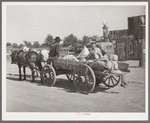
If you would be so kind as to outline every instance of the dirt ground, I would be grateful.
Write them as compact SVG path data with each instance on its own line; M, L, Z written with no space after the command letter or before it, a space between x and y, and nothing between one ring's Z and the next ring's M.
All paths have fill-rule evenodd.
M97 87L93 92L87 95L79 93L75 90L73 83L68 80L65 75L57 76L56 84L52 87L47 87L40 83L40 78L36 78L36 80L33 84L31 81L31 73L29 69L27 69L27 80L23 81L18 80L19 76L18 69L17 65L11 65L8 59L7 64L6 87L6 111L9 112L145 112L145 69L138 67L138 61L126 61L130 64L129 68L131 72L126 75L126 80L128 84L125 88L121 87L119 82L119 85L113 88L108 89L102 84Z

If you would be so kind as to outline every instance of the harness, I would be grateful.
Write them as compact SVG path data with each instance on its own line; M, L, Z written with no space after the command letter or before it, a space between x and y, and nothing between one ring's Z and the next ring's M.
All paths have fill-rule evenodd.
M26 59L24 60L29 61L29 58L28 51L23 53L25 54L24 55Z

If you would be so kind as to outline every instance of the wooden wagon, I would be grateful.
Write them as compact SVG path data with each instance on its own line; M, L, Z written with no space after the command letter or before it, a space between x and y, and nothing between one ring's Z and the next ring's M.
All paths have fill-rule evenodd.
M68 79L72 81L73 81L75 88L81 93L87 93L85 94L92 92L94 89L97 84L102 83L108 87L112 87L117 86L120 80L120 75L108 73L106 73L94 70L89 66L88 66L86 62L78 62L73 60L61 59L52 58L48 60L46 65L42 68L41 75L43 82L46 86L52 86L55 84L56 80L56 76L62 74L66 74Z

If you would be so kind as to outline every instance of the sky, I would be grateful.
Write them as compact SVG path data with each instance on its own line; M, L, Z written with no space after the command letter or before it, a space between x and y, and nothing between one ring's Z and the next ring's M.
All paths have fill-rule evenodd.
M94 36L92 35L103 36L103 32L102 28L104 19L107 22L109 31L114 30L118 30L127 29L128 27L128 17L143 15L145 15L145 7L143 6L103 6L99 5L95 6L76 6L78 5L71 6L67 5L63 6L51 5L34 5L36 6L30 5L17 5L19 6L13 5L8 5L6 9L6 32L7 34L6 38L7 42L21 44L19 43L23 43L24 40L33 42L34 41L38 41L42 44L49 33L50 34L54 37L58 36L62 39L66 36L73 34L79 39L83 39L81 38L85 35Z

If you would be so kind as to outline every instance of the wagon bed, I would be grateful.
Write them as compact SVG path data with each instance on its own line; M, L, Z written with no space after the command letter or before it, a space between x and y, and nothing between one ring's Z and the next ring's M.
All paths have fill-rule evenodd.
M42 68L42 72L41 76L43 81L45 85L49 86L53 86L55 84L56 80L56 76L62 74L66 74L68 79L72 81L73 81L75 87L79 92L84 93L89 93L93 91L96 85L97 85L100 83L102 83L108 87L112 87L117 86L120 80L120 75L108 73L109 72L105 73L100 71L93 70L89 65L88 67L87 62L81 62L72 60L64 59L48 58L50 59L46 62L49 63Z

